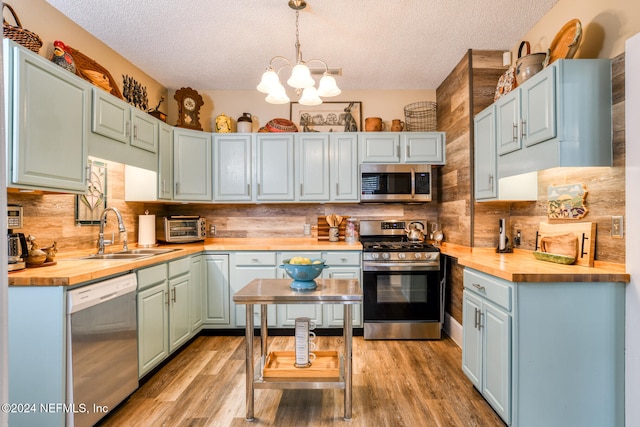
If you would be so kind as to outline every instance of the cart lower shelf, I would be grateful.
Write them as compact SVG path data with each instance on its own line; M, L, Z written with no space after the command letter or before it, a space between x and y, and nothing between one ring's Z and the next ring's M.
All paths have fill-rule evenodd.
M265 359L262 370L256 368L256 372L262 372L262 377L255 377L254 384L255 388L332 388L345 389L343 367L343 357L336 351L314 351L316 358L309 367L300 368L295 366L295 351L274 351L269 353Z

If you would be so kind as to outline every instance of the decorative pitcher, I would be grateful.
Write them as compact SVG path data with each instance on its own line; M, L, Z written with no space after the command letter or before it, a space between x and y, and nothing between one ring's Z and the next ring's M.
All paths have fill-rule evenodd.
M399 132L403 130L404 126L405 123L399 119L393 119L392 122L390 129L393 132Z

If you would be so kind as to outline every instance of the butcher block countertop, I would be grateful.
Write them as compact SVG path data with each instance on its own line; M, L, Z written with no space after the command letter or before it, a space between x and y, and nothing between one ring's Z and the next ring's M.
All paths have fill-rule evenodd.
M452 244L444 243L441 248L441 253L458 259L458 264L513 282L620 282L629 283L630 275L626 273L624 264L606 263L596 261L594 267L587 267L575 265L564 265L535 259L531 251L515 249L513 253L499 254L492 248L473 248Z
M203 243L177 244L162 246L178 249L177 251L136 260L82 260L77 258L94 254L96 249L71 252L58 252L55 265L32 268L8 273L8 285L13 286L72 286L87 282L91 282L137 269L205 251L216 251L220 252L233 251L331 251L347 250L362 251L361 243L351 244L340 242L319 241L314 238L216 238L208 239ZM107 247L106 253L117 252L123 248L119 245ZM135 248L135 244L131 244L129 248Z

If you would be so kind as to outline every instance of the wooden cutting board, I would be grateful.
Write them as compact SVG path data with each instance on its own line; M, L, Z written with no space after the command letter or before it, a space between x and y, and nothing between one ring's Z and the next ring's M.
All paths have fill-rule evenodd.
M540 239L544 237L560 235L570 233L575 234L578 240L578 255L575 264L585 266L593 267L594 263L596 230L596 224L592 222L580 222L572 223L552 224L541 222L536 237L536 250L540 251Z

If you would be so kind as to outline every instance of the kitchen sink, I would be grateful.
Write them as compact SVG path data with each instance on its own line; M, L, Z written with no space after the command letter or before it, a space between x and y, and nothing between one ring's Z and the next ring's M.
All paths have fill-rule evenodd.
M133 260L145 258L168 253L181 250L178 248L167 249L155 248L142 248L138 249L134 249L112 253L100 254L94 254L73 259L80 260Z

